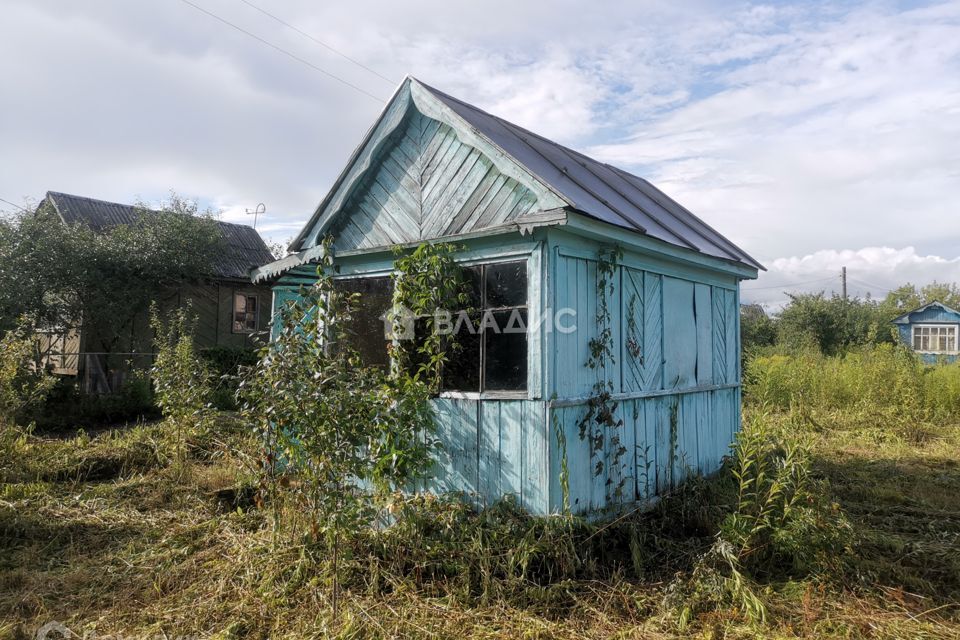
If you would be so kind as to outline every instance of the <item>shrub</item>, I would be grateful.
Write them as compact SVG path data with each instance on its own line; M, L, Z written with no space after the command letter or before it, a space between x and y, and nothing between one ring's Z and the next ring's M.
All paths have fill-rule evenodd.
M154 344L156 355L151 371L156 400L166 420L173 428L179 453L178 458L181 463L185 461L185 434L202 433L209 428L213 418L210 403L212 392L211 376L206 366L197 356L192 336L194 320L189 317L189 307L175 311L167 324L161 319L155 305L151 307L151 325L155 333Z
M822 573L842 574L845 570L853 530L839 507L826 501L826 486L811 476L811 457L809 444L792 424L790 437L774 431L768 416L760 410L750 417L737 437L730 465L735 494L733 510L723 519L714 546L702 556L690 578L674 584L668 599L679 611L679 623L682 628L698 613L729 605L737 606L748 618L758 621L766 620L767 608L756 587L758 579L800 577Z
M840 356L826 357L815 350L801 349L793 352L757 355L748 361L744 373L745 395L751 402L785 410L797 402L825 410L857 409L872 412L893 411L902 417L920 421L960 415L960 364L926 367L905 345L879 344L855 348Z
M294 304L281 312L279 332L272 343L262 349L260 364L249 370L241 384L245 415L252 420L264 438L269 482L275 496L277 473L283 469L303 479L291 491L306 519L306 536L311 540L322 539L330 552L334 585L334 611L337 607L340 552L344 538L371 524L371 490L381 493L403 487L424 473L430 463L432 419L427 402L431 388L404 370L389 372L377 367L365 367L349 339L350 316L357 298L334 290L330 252L318 268L316 285L304 290Z
M200 350L199 355L211 373L213 385L211 402L215 408L222 410L235 410L239 408L237 398L241 369L255 365L258 361L258 354L256 349L251 347L228 347L218 346Z
M53 387L55 379L49 375L39 366L32 328L22 321L19 326L5 333L0 340L0 426L12 426L20 414L42 401Z

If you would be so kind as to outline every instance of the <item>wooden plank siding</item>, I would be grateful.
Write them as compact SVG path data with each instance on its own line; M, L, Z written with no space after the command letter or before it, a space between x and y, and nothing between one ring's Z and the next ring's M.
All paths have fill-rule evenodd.
M626 254L619 268L610 304L613 313L615 361L609 363L604 379L613 381L612 393L621 427L608 430L602 451L591 451L588 443L581 438L579 425L596 378L586 366L591 338L596 336L597 281L596 258L599 247L562 234L551 234L550 248L552 295L554 309L572 308L576 313L578 331L553 336L551 382L547 389L551 450L550 511L560 510L564 500L558 479L564 456L569 470L569 503L574 512L602 511L654 498L671 491L691 475L716 473L739 427L739 320L737 280L718 281L715 277L683 277L628 265L644 265L644 256ZM615 438L628 452L617 457Z
M463 233L468 230L495 226L534 210L539 200L533 192L513 178L503 174L489 157L460 138L452 128L413 109L384 142L377 156L378 162L357 184L342 206L351 215L341 216L330 231L335 237L334 249L339 251L384 247Z

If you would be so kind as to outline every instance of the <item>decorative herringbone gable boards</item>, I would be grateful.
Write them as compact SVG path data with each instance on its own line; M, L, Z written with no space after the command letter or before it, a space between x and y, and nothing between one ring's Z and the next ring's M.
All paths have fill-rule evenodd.
M378 154L378 162L363 178L343 204L344 215L335 220L329 230L335 239L334 248L338 250L368 248L415 242L497 226L541 207L537 196L529 187L501 171L483 152L462 140L450 126L428 117L415 109L409 111L404 120L390 136Z
M409 77L400 88L348 163L346 168L292 247L299 250L313 248L321 237L332 234L336 251L385 247L487 229L518 219L529 213L561 208L570 204L472 127L418 82Z

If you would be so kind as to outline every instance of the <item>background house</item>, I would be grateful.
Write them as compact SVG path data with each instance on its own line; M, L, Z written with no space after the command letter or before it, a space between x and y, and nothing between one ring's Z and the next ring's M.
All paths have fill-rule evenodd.
M392 246L412 246L425 241L452 240L466 248L457 257L474 277L476 305L498 317L520 315L529 330L521 334L484 331L468 341L447 372L443 393L434 401L443 448L428 490L466 492L487 503L510 493L532 513L558 512L566 494L573 511L586 512L649 500L668 491L690 473L717 471L740 423L739 280L756 277L761 265L647 181L570 150L409 78L401 86L291 248L297 253L254 271L254 282L272 282L276 307L296 296L300 285L312 283L322 238L331 235L341 287L364 293L358 328L368 362L383 363L388 357L379 317L391 304ZM580 431L599 375L610 382L618 425L600 443ZM603 298L608 302L614 356L599 373L586 366L597 330L597 309ZM606 286L601 284L597 269L603 252L614 245L623 251Z
M953 309L937 301L932 302L900 316L893 321L897 326L901 340L919 354L923 361L929 364L940 362L955 362L960 356L960 346L958 346L958 332L960 332L960 312Z
M271 310L270 291L268 287L251 284L249 276L251 269L274 260L273 256L258 233L249 226L216 221L223 240L222 249L214 258L212 274L203 274L168 291L160 302L161 308L172 309L190 302L192 311L197 317L195 340L199 348L253 346L254 335L268 326ZM110 353L104 353L100 342L89 330L85 331L81 320L79 326L66 329L54 328L44 334L41 347L46 347L48 364L56 374L77 377L86 391L101 393L117 391L131 369L149 366L153 348L148 309L130 309L131 322ZM96 232L116 226L134 224L141 215L152 215L151 211L133 206L50 191L39 206L50 205L64 224L84 224Z

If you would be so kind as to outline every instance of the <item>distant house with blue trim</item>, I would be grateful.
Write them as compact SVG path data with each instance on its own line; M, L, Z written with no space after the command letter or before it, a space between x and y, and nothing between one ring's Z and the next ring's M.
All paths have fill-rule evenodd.
M486 505L510 494L531 514L557 513L567 501L573 512L592 512L650 501L668 492L690 475L717 472L740 426L739 282L756 278L762 265L674 200L642 178L562 146L408 77L401 85L291 247L292 255L254 271L254 283L271 282L276 311L317 279L315 262L325 251L323 239L330 236L339 286L361 295L354 328L367 364L388 364L390 356L380 319L391 305L395 247L412 248L424 242L451 241L462 247L456 258L472 277L475 298L470 306L495 319L520 317L526 329L518 334L484 323L462 341L460 350L444 372L443 391L433 402L441 448L428 489L437 492L461 492ZM608 317L612 355L600 372L587 366L598 332L598 307ZM604 379L609 413L597 412L595 384ZM623 252L611 268L610 250ZM590 437L601 425L606 437Z
M942 362L953 363L960 357L960 344L957 337L960 332L960 313L938 301L934 301L900 316L892 322L897 325L901 340L912 348L928 364Z

